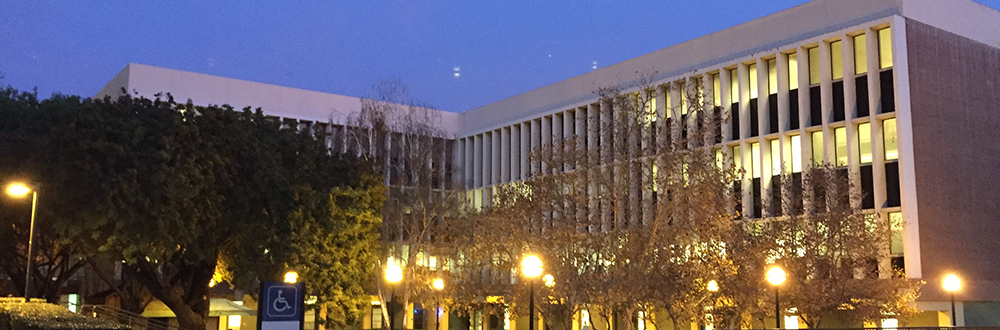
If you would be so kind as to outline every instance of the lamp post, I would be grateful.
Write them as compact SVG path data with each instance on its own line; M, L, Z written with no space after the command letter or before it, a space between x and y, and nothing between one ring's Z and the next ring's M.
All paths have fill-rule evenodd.
M705 308L710 312L705 316L706 326L707 330L711 325L714 329L714 314L711 314L714 310L716 299L715 301L715 297L712 297L711 305ZM720 288L716 280L710 280L706 285L706 290L713 294L718 292Z
M30 220L26 269L26 275L24 293L25 301L30 300L31 296L30 290L31 286L33 253L33 241L37 202L37 190L33 189L26 185L21 183L13 183L8 186L7 191L9 195L20 198L25 196L30 192L32 195L32 208Z
M403 276L403 272L399 265L394 264L390 263L386 268L385 273L385 278L388 283L389 291L389 296L386 301L386 305L388 316L387 324L388 324L390 330L394 329L393 328L393 319L394 317L390 302L393 298L393 285L401 281Z
M529 330L535 330L534 299L534 283L533 279L539 276L543 271L542 262L537 256L529 255L521 261L522 273L528 279L529 285Z
M439 292L443 290L445 285L443 279L437 277L432 284L433 288ZM440 329L440 323L439 325L440 318L439 314L440 305L440 301L436 304L435 315L435 325L436 329Z
M786 279L786 274L784 270L779 266L773 266L768 270L766 274L766 278L769 283L774 286L775 298L775 313L776 329L781 329L781 319L779 299L779 287Z
M957 320L955 302L955 294L961 287L961 281L955 274L951 274L946 276L943 280L943 288L950 293L951 303L951 311L952 325L953 327L957 326Z

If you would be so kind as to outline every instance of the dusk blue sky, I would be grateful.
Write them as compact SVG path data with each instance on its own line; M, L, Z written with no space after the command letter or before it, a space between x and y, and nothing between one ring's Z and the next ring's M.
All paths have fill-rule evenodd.
M92 96L130 62L358 97L370 95L373 83L386 79L398 79L408 86L413 96L437 109L460 112L591 71L595 61L601 68L801 4L805 0L731 1L558 1L297 1L293 2L193 1L172 2L130 1L0 1L0 84L28 91L36 87L42 97L57 93ZM997 10L1000 0L976 0Z

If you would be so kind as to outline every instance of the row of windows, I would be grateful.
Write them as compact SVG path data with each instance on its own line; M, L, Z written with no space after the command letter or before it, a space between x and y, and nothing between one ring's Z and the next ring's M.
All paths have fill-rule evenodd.
M786 130L799 130L799 71L808 67L805 78L809 83L806 117L808 127L845 121L845 105L844 62L851 62L854 66L856 103L849 116L853 118L869 116L869 92L867 75L869 59L877 60L879 72L876 80L880 85L875 99L881 101L874 110L881 113L894 111L893 94L891 29L886 27L866 32L847 34L839 40L825 41L820 45L806 47L791 53L779 53L787 67L787 95L787 123L778 123L777 93L779 86L778 58L771 58L742 66L746 71L741 75L738 68L729 68L686 80L669 83L652 90L633 94L637 98L645 98L644 105L654 132L648 136L651 145L669 145L674 136L655 133L659 129L673 130L680 126L681 139L686 139L689 124L696 120L701 125L701 117L691 120L688 115L690 104L702 104L703 98L712 97L708 102L717 106L709 114L721 119L725 115L719 105L725 92L731 99L731 117L717 126L716 143L722 142L721 130L729 123L731 131L729 142L770 133L777 133L779 124L784 124ZM600 147L603 141L618 143L600 127L613 116L603 104L591 104L460 139L461 147L458 162L465 165L466 187L472 188L488 186L525 179L529 174L544 169L545 164L532 164L526 155L539 147L552 144L569 137L576 137L584 149ZM830 71L824 75L839 81L832 81L833 107L829 118L823 118L820 71L826 69ZM847 163L846 127L833 128L836 149L830 163L842 166ZM857 126L860 157L862 164L871 163L871 127L865 123ZM750 132L740 132L740 92L750 99L747 109L741 110L750 116ZM757 112L759 87L768 89L767 111ZM790 166L798 173L802 169L801 154L789 151ZM885 160L896 159L895 140L886 142ZM822 162L822 148L812 148L814 162ZM766 116L765 125L770 124L764 133L759 130L758 115ZM847 61L843 55L845 40L853 48ZM822 133L813 132L811 142L822 145ZM801 139L794 135L791 140L795 151L801 147ZM885 133L895 136L894 119L891 127L884 127ZM657 128L657 116L668 120ZM758 86L758 78L767 80L765 86ZM805 54L805 63L799 63L799 54ZM758 73L757 62L767 66ZM828 56L820 56L820 49L829 51ZM741 90L740 77L746 79ZM870 35L875 40L868 44ZM692 95L699 99L688 100Z

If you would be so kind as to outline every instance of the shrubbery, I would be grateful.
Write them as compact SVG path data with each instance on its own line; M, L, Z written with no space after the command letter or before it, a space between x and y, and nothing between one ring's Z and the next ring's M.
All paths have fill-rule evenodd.
M64 307L45 303L0 303L0 330L78 330L128 330L128 327L110 321L93 318L71 312Z

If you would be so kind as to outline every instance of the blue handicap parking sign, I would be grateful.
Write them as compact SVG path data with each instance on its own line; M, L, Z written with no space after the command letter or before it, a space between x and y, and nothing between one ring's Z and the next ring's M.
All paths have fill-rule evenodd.
M302 283L296 283L292 284L277 282L263 282L261 290L261 299L259 302L259 315L262 321L297 321L302 319L303 306L304 300Z

